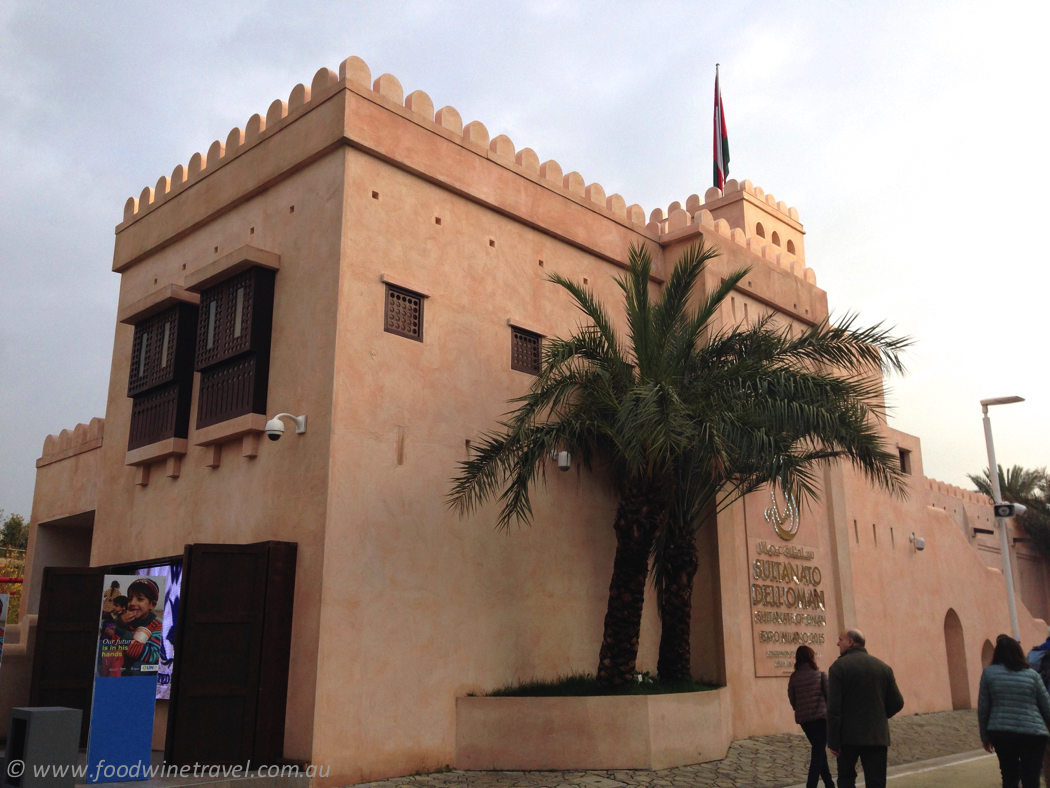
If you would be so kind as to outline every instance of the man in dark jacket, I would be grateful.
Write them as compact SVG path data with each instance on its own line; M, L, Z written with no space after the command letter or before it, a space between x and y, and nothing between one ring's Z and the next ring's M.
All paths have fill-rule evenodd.
M856 780L856 762L861 759L867 788L886 788L887 750L890 743L888 720L903 708L904 702L895 681L892 668L866 652L864 635L857 628L841 632L838 641L840 656L829 668L828 725L828 747L837 758L839 788L854 788Z

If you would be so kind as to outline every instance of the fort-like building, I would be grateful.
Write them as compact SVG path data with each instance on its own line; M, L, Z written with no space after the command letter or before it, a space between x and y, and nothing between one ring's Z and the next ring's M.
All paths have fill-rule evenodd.
M706 293L731 271L751 267L720 315L725 324L746 323L772 311L782 324L809 325L828 317L827 299L807 261L799 212L744 180L650 213L562 166L433 102L353 57L314 78L128 201L116 233L113 267L121 280L106 416L47 437L38 461L22 622L8 631L0 688L6 705L86 705L103 567L171 566L184 572L172 699L158 702L155 742L177 760L285 759L331 765L330 785L403 774L438 765L491 766L532 735L523 716L515 734L468 696L519 680L595 670L612 564L614 495L597 472L548 473L531 527L496 533L494 507L462 520L444 505L456 464L530 385L543 339L572 332L579 314L548 275L555 272L584 283L609 305L621 303L616 283L631 244L646 244L655 257L654 290L686 246L702 238L721 252L700 283ZM820 501L799 513L792 540L781 539L769 513L785 504L765 491L736 504L703 530L693 609L693 673L723 687L667 723L685 741L671 762L720 758L731 739L796 729L785 693L795 643L813 641L823 668L835 657L835 632L848 625L866 630L870 651L893 665L910 714L971 706L996 634L1010 629L1001 556L989 499L924 477L919 438L885 427L910 482L907 500L890 499L842 465L824 469ZM1022 533L1010 531L1024 647L1043 640L1048 612L1048 567ZM653 600L646 601L638 669L654 671L660 629ZM264 423L278 411L307 416L306 432L264 439ZM630 746L588 752L583 730L558 758L628 757Z

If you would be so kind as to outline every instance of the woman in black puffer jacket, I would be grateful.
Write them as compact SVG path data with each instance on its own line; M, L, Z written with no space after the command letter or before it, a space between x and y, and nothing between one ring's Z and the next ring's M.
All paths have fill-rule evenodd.
M817 788L818 779L822 779L826 788L836 788L828 764L826 750L827 739L826 702L828 691L828 678L826 673L818 669L813 649L803 644L796 649L795 669L789 679L788 694L795 716L795 721L800 724L812 747L812 751L806 788Z

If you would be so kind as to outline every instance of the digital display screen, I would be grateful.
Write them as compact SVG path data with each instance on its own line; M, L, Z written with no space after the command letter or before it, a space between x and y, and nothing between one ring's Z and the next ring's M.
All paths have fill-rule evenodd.
M179 612L181 591L182 561L170 564L164 564L138 569L135 574L142 576L162 576L167 578L164 603L165 614L163 620L161 657L159 666L156 699L170 699L171 680L176 651L175 637Z

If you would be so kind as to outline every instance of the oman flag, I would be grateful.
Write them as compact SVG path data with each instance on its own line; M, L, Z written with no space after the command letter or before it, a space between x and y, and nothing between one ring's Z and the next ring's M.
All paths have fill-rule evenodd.
M724 185L729 172L729 164L730 158L723 102L719 86L718 67L716 64L716 77L714 95L713 148L713 164L714 186L720 189L724 189Z

